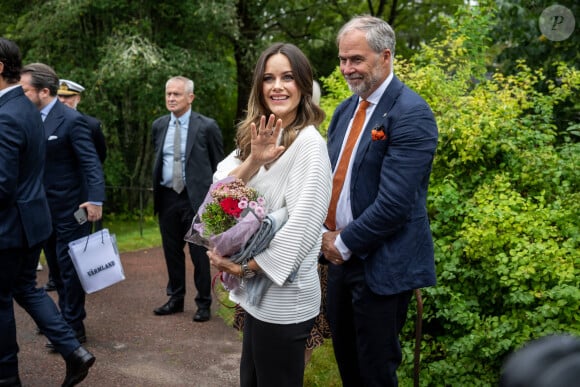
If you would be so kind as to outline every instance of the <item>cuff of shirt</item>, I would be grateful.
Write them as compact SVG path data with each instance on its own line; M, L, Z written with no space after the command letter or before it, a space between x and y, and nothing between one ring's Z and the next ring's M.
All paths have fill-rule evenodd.
M101 202L89 201L89 203L94 205L101 206L102 206L103 202Z
M352 253L349 249L343 242L340 236L340 234L338 234L334 244L337 249L340 253L344 261L348 261L351 257Z

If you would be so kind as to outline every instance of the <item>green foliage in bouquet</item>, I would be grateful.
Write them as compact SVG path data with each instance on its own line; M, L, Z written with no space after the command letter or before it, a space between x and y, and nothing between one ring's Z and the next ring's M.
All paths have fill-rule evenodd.
M218 234L230 228L236 224L236 218L224 212L222 208L219 203L212 202L207 204L205 208L205 212L202 214L201 219L204 224L204 229L203 236L207 238L213 235Z
M440 23L448 31L445 39L426 43L420 53L408 61L396 57L395 74L427 100L436 115L440 137L431 177L428 208L435 245L438 285L423 290L424 312L420 385L431 386L497 386L502 363L507 355L530 340L553 333L580 334L580 167L580 145L577 134L578 122L569 122L567 130L557 130L554 109L580 91L580 71L563 63L553 63L555 78L548 78L541 69L534 69L521 60L517 65L519 71L512 75L505 75L488 69L496 49L488 38L494 17L494 3L474 7ZM402 337L404 360L398 372L402 386L412 386L415 307L412 303ZM339 70L323 81L329 101L336 101L333 106L322 104L329 117L347 89Z
M235 225L248 211L252 211L259 219L263 219L265 212L264 205L265 203L264 198L259 196L257 191L251 187L247 186L241 179L235 179L228 182L218 182L210 193L211 201L207 203L201 217L201 222L203 226L202 236L206 238L223 233Z

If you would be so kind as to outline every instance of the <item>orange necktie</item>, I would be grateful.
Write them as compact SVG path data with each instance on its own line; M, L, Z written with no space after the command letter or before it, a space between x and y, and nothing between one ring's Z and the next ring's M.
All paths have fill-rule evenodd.
M335 170L333 179L332 194L329 208L326 220L325 225L329 230L334 231L336 227L336 212L338 200L343 187L351 156L365 121L366 115L366 110L370 104L367 100L362 100L353 120L351 128L348 137L338 164Z

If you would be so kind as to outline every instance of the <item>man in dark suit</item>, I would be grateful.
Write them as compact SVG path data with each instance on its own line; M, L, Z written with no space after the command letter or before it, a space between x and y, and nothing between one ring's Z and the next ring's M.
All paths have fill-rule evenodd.
M354 95L342 103L335 111L328 130L328 150L334 170L332 198L326 225L330 231L323 234L322 253L330 264L328 272L327 309L333 340L335 354L344 386L397 386L396 371L402 358L398 336L405 321L412 290L435 284L434 252L426 206L427 189L438 135L435 119L427 103L392 74L396 34L387 23L375 17L364 16L354 18L341 29L338 35L340 69Z
M76 110L81 100L81 95L85 88L81 85L73 81L65 79L60 79L57 94L59 101L71 108ZM91 131L91 135L98 155L102 165L106 158L106 140L102 128L101 123L97 118L84 114L84 116Z
M195 97L193 81L184 77L173 77L167 81L165 89L166 106L170 113L155 120L152 125L152 136L155 153L153 174L154 212L158 214L163 247L169 278L167 288L168 302L154 310L155 315L167 315L183 311L186 288L185 244L184 237L191 226L192 221L208 190L218 163L224 157L222 136L220 129L214 120L192 111L191 106ZM192 319L197 322L210 320L211 292L210 267L205 248L188 242L191 257L194 267L194 282L198 292L196 297L197 311Z
M0 37L0 253L0 386L21 386L18 370L18 348L13 303L14 299L33 318L39 328L49 339L56 350L66 359L67 373L62 386L73 386L84 379L95 360L94 356L81 346L73 331L65 321L52 300L43 289L36 287L36 270L42 246L51 233L51 215L42 182L46 141L40 116L36 108L24 94L23 89L18 83L20 76L21 60L20 49L11 41Z
M27 96L39 109L44 122L45 136L47 143L44 183L51 212L53 231L44 248L45 256L57 288L59 306L63 316L75 332L80 342L86 342L84 320L86 316L85 305L85 294L68 251L68 243L90 234L90 223L78 224L73 214L77 209L84 208L87 212L88 222L94 222L102 218L102 204L105 199L105 189L102 168L85 119L81 114L61 103L56 96L59 83L58 77L52 68L42 63L32 63L22 69L20 82Z
M57 94L60 102L73 109L77 110L77 107L81 100L81 93L86 89L76 82L64 79L59 80L59 87ZM91 131L91 135L98 155L102 165L106 158L106 141L101 126L101 122L97 119L91 116L84 114L84 116ZM46 291L56 291L56 285L50 271L48 275L48 280L44 287ZM94 229L98 230L102 229L102 219L95 223Z

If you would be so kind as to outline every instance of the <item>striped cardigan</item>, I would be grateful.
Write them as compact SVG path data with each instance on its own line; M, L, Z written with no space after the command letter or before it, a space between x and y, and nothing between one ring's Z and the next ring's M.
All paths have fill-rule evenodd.
M325 141L312 125L301 130L295 141L269 169L262 168L248 183L264 196L269 212L286 206L288 211L288 221L277 233L267 249L254 258L262 270L273 282L258 305L249 305L246 300L247 295L243 287L230 292L230 298L241 305L252 316L264 322L279 324L292 324L306 321L317 316L319 312L321 299L319 278L317 272L317 258L320 250L322 225L326 216L331 194L332 175ZM233 151L218 167L215 178L224 178L237 162ZM296 278L290 283L285 280L297 269Z

